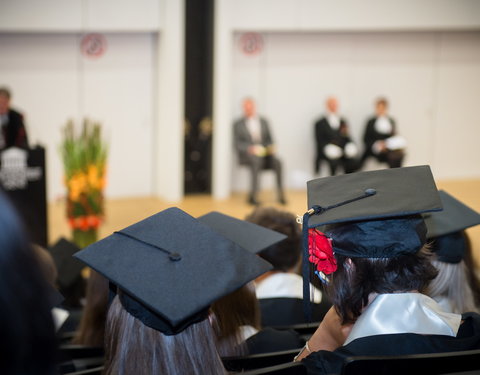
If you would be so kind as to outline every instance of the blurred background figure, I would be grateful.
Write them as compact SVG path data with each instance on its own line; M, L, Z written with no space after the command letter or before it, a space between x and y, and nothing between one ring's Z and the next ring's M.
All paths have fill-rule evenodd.
M339 104L337 98L331 96L326 101L326 112L324 116L315 123L316 157L314 168L315 174L320 174L320 163L324 160L328 163L331 175L335 175L338 166L341 166L345 173L350 173L355 171L358 167L358 149L351 139L350 134L349 127L345 119L339 116L338 111Z
M305 344L304 340L300 338L299 334L292 330L278 330L270 327L262 328L261 319L261 313L255 290L255 284L251 282L234 292L216 301L212 306L212 310L214 314L213 325L217 338L217 349L221 357L248 355L295 349L300 348Z
M0 150L11 147L28 148L28 142L26 130L24 123L22 114L10 108L10 103L11 95L10 90L5 87L0 87L0 124L1 128L0 137Z
M433 213L426 216L425 220L428 230L428 237L431 242L431 248L434 254L432 262L439 274L430 284L428 290L428 295L437 301L446 312L462 313L471 311L480 312L480 283L476 275L474 265L472 261L471 244L466 229L480 224L480 214L475 211L444 191L439 191L443 207L443 211Z
M276 156L276 152L274 142L270 130L268 122L263 118L258 116L253 98L246 98L243 102L243 110L244 116L234 123L234 139L235 147L238 153L239 164L249 166L251 173L251 187L248 200L248 203L255 205L259 204L257 197L259 189L259 174L262 169L273 169L276 175L276 179L278 194L278 202L286 205L286 201L283 189L282 174L282 166L281 162Z
M259 252L258 255L269 262L274 266L273 270L256 279L256 292L260 305L262 326L289 326L297 324L306 323L303 310L303 278L298 274L301 261L301 230L293 214L270 207L261 207L254 210L245 220L287 235L287 239L272 245ZM327 297L318 289L310 286L313 293L312 308L312 321L321 321L331 305Z
M44 375L54 374L54 366L56 346L54 326L51 311L51 288L44 276L44 269L28 240L17 215L4 196L0 193L0 333L0 374L5 375L27 374Z
M96 271L91 270L87 283L86 298L85 306L83 310L78 328L72 343L75 344L97 347L103 347L104 343L105 326L108 307L108 301L109 285L108 280Z
M368 120L365 130L364 137L365 150L362 159L362 165L367 158L372 156L380 162L388 164L389 168L401 167L405 154L406 140L398 135L395 121L388 114L388 102L386 98L378 98L375 104L375 109L376 115Z

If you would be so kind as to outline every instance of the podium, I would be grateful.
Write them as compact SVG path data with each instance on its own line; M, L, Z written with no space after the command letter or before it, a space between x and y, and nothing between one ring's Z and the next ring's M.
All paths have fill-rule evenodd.
M45 149L39 145L31 149L22 149L13 147L0 151L0 188L7 196L16 208L30 237L31 241L44 247L48 246L48 233L46 183L45 154Z

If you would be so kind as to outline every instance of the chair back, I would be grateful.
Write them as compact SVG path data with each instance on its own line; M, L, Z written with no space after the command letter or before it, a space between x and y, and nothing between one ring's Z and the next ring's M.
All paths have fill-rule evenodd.
M466 372L473 371L480 373L480 350L472 350L470 351L464 351L443 353L423 354L392 356L365 356L349 357L345 360L342 372L342 375L364 374L377 375L390 375L418 373L423 375L436 374L445 374Z
M295 349L291 350L281 351L276 352L257 354L244 356L228 357L221 358L226 370L236 372L256 369L266 367L292 362L295 355L297 355L300 349Z
M301 362L292 362L284 364L263 368L254 370L240 373L243 375L307 375L307 370Z
M78 371L65 374L66 375L102 375L104 369L103 365L102 367L98 367L86 370Z

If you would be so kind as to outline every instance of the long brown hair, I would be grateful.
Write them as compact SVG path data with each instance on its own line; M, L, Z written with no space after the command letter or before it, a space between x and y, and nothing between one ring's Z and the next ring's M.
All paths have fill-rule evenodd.
M104 344L105 324L108 307L108 280L97 272L93 270L91 270L87 285L86 299L86 303L79 326L79 328L72 342L74 344L102 347Z
M437 271L431 263L429 250L425 247L416 253L390 258L349 258L336 254L338 269L333 275L327 291L334 304L336 310L342 320L342 324L354 322L360 315L364 307L368 305L368 298L371 293L379 293L377 294L414 291L424 292L429 284L437 275Z
M145 325L126 311L117 296L113 301L108 313L106 331L106 352L105 375L149 375L153 374L172 375L203 375L208 368L208 373L214 375L226 375L224 368L216 349L214 334L210 323L208 319L192 325L179 334L168 336Z
M212 310L214 314L213 325L217 340L217 349L221 357L245 355L248 351L246 345L241 336L240 326L250 326L256 329L260 329L260 307L257 299L253 282L250 282L241 288L213 303Z

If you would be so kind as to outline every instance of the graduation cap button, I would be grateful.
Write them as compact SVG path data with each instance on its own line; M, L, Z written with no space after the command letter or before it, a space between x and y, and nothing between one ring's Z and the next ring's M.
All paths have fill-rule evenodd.
M180 254L178 253L173 253L169 254L169 259L172 261L180 261L182 258Z

